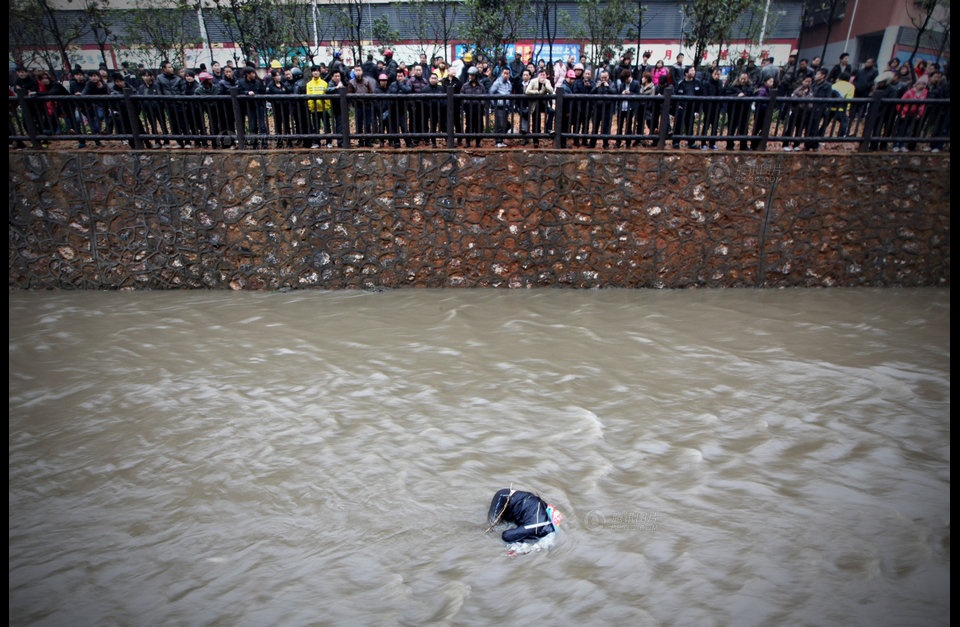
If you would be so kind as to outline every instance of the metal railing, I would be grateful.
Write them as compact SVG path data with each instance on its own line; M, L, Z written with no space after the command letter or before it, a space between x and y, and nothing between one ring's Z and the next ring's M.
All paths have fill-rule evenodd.
M402 94L351 94L344 88L334 93L311 95L243 95L234 87L228 94L213 96L138 95L127 87L122 94L105 96L29 96L20 91L9 99L9 145L40 148L52 142L123 142L135 149L172 145L220 148L317 147L416 146L422 144L450 148L485 141L560 148L572 146L603 147L698 147L704 149L781 150L817 150L822 143L848 145L855 151L898 149L944 149L949 141L949 99L906 100L874 98L830 99L780 97L697 97L674 95L671 88L656 96L570 94L560 91L553 95L455 93L451 85L442 93Z

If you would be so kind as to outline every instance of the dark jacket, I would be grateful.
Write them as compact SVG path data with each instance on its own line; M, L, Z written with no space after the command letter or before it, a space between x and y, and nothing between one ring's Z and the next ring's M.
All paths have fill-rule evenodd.
M414 94L415 93L421 93L427 88L429 84L427 79L423 76L418 77L414 75L410 75L407 80Z
M862 69L857 72L852 82L855 88L854 97L860 98L869 96L872 87L876 78L879 74L877 69L875 67L868 69Z
M359 80L355 78L351 79L347 82L348 93L369 94L375 93L376 85L374 81L368 76L364 75Z
M24 78L17 77L15 81L15 87L22 89L24 93L33 92L39 92L39 85L37 79L31 74L29 74Z
M479 80L475 83L467 81L461 89L461 94L466 95L483 95L488 93L488 91ZM475 113L482 110L488 101L480 99L464 99L464 108L468 111Z
M535 541L555 531L555 527L551 523L547 511L548 503L535 494L522 491L515 491L511 494L509 489L501 489L494 496L488 514L488 522L492 524L505 522L516 524L516 528L505 530L501 536L504 541L510 543L530 540Z
M162 72L155 78L155 84L158 85L161 94L166 95L180 95L184 93L185 85L185 80L177 74L169 76Z
M271 79L266 85L264 90L267 95L288 95L293 94L293 84L282 81L279 85ZM295 101L284 99L270 100L276 115L286 115L288 111L293 107Z
M626 83L619 79L616 79L616 93L621 94L624 90L628 91L630 96L640 95L641 90L641 86L639 81L635 79L631 79ZM624 101L619 108L622 110L628 110L635 112L639 110L640 101L636 100Z
M293 93L293 83L287 83L283 81L278 85L275 81L271 80L266 85L264 90L267 95L288 95ZM276 103L282 101L273 101L276 107Z
M109 91L105 83L101 82L95 86L92 82L88 80L82 92L82 95L87 96L104 96L109 95Z
M235 74L232 79L223 78L218 85L220 95L229 95L231 87L237 87L239 90L239 85Z
M615 82L609 81L605 85L598 80L591 93L597 95L616 95L619 93ZM612 99L598 99L596 102L596 111L604 116L611 115L617 102Z
M264 93L264 84L260 79L256 77L249 79L245 76L237 80L237 85L239 88L241 95L247 95L251 92L258 95Z
M68 84L68 89L70 94L73 95L81 94L84 88L88 81L86 79L79 81L74 80L76 79L71 79Z
M154 80L149 86L144 82L141 83L137 90L137 94L143 96L153 96L160 95L160 88ZM151 112L157 112L161 106L158 100L144 100L139 102L140 109Z
M698 79L694 79L692 80L683 80L675 86L675 95L692 96L703 96L703 83ZM690 104L689 100L686 104Z
M255 95L260 95L264 93L264 86L262 81L256 77L249 79L245 76L237 80L237 84L241 97L248 96L251 91ZM257 109L259 102L250 98L246 102L241 98L241 107L245 106L247 111L254 111Z

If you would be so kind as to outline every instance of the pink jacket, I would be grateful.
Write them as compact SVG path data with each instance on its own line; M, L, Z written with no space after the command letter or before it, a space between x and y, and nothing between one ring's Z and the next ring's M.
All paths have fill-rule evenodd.
M922 116L926 105L918 105L898 104L897 110L900 117L915 116ZM912 99L923 100L927 98L928 91L925 84L920 84L918 90L918 85L915 85L906 91L902 97L903 100Z

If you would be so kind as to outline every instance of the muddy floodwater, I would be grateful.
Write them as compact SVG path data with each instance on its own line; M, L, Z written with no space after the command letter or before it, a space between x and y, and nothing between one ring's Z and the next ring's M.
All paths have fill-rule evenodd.
M310 625L533 624L590 625L948 625L950 621L950 290L844 290L581 291L544 289L257 293L209 292L9 292L9 621L15 625ZM485 533L487 508L495 490L510 486L539 493L567 516L550 548L510 557L497 529Z

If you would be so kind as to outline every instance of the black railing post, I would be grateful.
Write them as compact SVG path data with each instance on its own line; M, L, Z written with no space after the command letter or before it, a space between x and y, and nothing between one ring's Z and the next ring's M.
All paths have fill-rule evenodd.
M455 146L454 129L454 88L452 83L447 85L446 94L446 116L447 138L447 147L451 149Z
M125 86L123 90L124 102L129 121L130 131L133 137L133 148L139 151L142 147L139 129L140 128L139 121L135 106L131 98L132 90L129 86Z
M35 149L41 148L41 146L32 112L26 97L24 87L16 87L16 94L20 108L22 112L24 124L28 135Z
M863 136L859 150L861 152L867 152L869 149L869 145L872 139L877 121L880 116L880 109L882 105L880 93L875 93L869 106L863 130Z
M667 86L664 91L664 100L662 105L658 144L658 149L663 150L665 147L667 136L670 129L670 113L671 99L673 92L672 86Z
M762 128L761 139L758 148L759 151L765 151L769 136L769 132L776 100L776 92L771 92L769 98L762 123L763 124Z
M350 149L349 111L349 106L347 98L347 87L343 86L339 89L338 94L340 105L341 127L343 146ZM361 113L358 107L356 115L358 123L358 128L362 128L362 124L360 120Z
M566 89L564 89L556 92L556 101L554 122L555 130L554 146L557 150L563 147L562 139L563 125L563 107L565 106L563 102Z
M239 87L235 86L230 86L229 91L231 98L231 105L234 113L235 125L235 129L237 133L238 143L238 148L243 149L245 145L245 141L244 120L241 114L240 106L238 98L239 92Z

